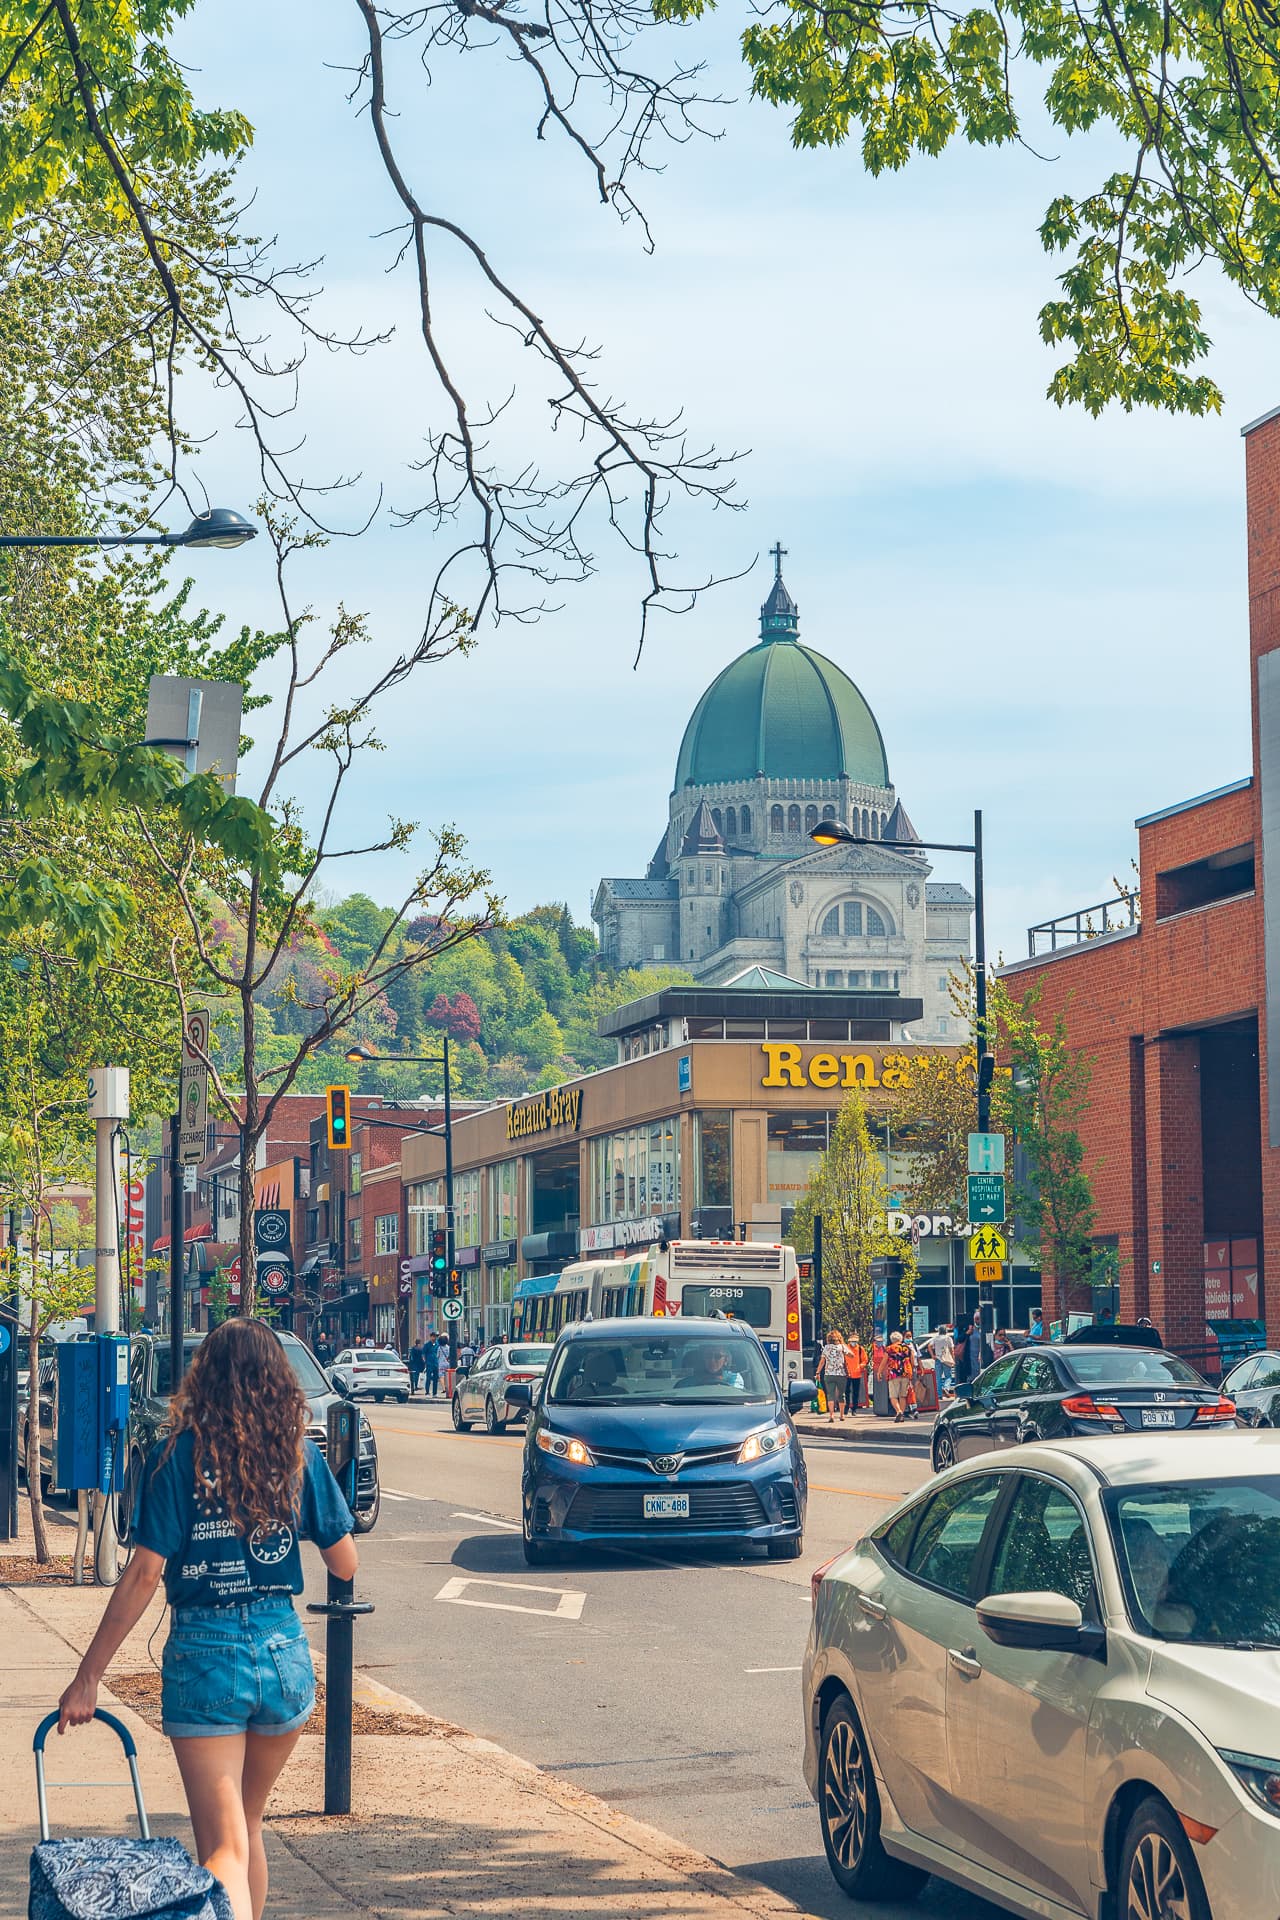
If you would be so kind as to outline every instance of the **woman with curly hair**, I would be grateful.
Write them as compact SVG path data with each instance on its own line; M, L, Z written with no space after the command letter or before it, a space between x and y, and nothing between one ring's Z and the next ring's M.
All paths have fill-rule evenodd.
M170 1435L153 1449L144 1469L134 1519L134 1553L75 1677L61 1698L59 1732L91 1720L104 1671L149 1604L162 1574L171 1613L162 1666L162 1726L174 1746L188 1801L199 1860L223 1883L237 1920L261 1920L269 1884L261 1826L268 1797L315 1704L311 1652L292 1600L304 1588L299 1540L312 1539L330 1571L346 1580L357 1572L352 1516L322 1455L305 1436L309 1408L279 1338L259 1320L234 1318L203 1339L173 1401Z

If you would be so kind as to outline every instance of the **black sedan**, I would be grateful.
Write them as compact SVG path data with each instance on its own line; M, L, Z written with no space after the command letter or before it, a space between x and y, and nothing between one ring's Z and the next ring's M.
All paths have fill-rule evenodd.
M1223 1380L1222 1393L1236 1402L1238 1424L1256 1427L1280 1427L1280 1352L1265 1351L1249 1357L1234 1367Z
M1205 1430L1236 1425L1236 1405L1175 1354L1148 1348L1056 1344L1023 1349L999 1359L975 1378L967 1398L958 1398L939 1415L933 1431L932 1460L936 1471L983 1452L1040 1440L1148 1431Z

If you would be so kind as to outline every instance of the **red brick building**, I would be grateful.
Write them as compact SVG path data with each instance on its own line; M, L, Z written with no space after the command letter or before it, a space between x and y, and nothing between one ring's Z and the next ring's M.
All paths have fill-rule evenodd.
M1002 970L1013 991L1039 981L1047 1015L1063 1010L1071 1040L1093 1057L1093 1085L1083 1144L1098 1203L1097 1237L1120 1251L1119 1318L1149 1314L1169 1345L1205 1357L1215 1350L1209 1322L1265 1320L1271 1344L1280 1341L1280 421L1279 410L1245 429L1253 753L1250 776L1217 791L1166 807L1138 820L1141 921L1104 932L1060 922L1036 930L1054 949Z

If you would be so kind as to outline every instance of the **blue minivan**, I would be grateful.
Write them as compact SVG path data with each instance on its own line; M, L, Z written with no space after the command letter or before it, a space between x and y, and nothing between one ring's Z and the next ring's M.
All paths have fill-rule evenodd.
M561 1332L541 1383L511 1386L507 1401L531 1406L523 1458L522 1503L524 1556L530 1565L545 1564L559 1548L619 1544L652 1546L675 1541L705 1545L759 1543L775 1559L800 1557L807 1498L807 1469L790 1413L813 1397L812 1382L794 1382L785 1394L754 1331L739 1321L677 1318L610 1319L574 1324Z

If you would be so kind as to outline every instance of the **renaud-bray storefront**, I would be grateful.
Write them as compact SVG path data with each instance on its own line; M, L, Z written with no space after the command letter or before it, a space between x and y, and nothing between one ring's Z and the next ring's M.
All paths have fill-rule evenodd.
M858 1088L884 1141L891 1181L905 1170L893 1138L893 1108L920 1045L899 1035L920 1004L899 997L810 992L744 994L724 989L668 989L601 1021L619 1040L620 1062L565 1085L469 1115L454 1125L455 1250L464 1288L464 1329L494 1336L505 1330L516 1279L556 1271L580 1255L642 1246L662 1237L780 1237L823 1152L849 1089ZM425 1275L433 1213L444 1206L444 1149L437 1135L408 1136L403 1149L416 1332L439 1323ZM918 1302L934 1325L963 1311L973 1280L950 1222L930 1217L920 1224ZM1026 1324L1017 1291L997 1304L998 1319Z

